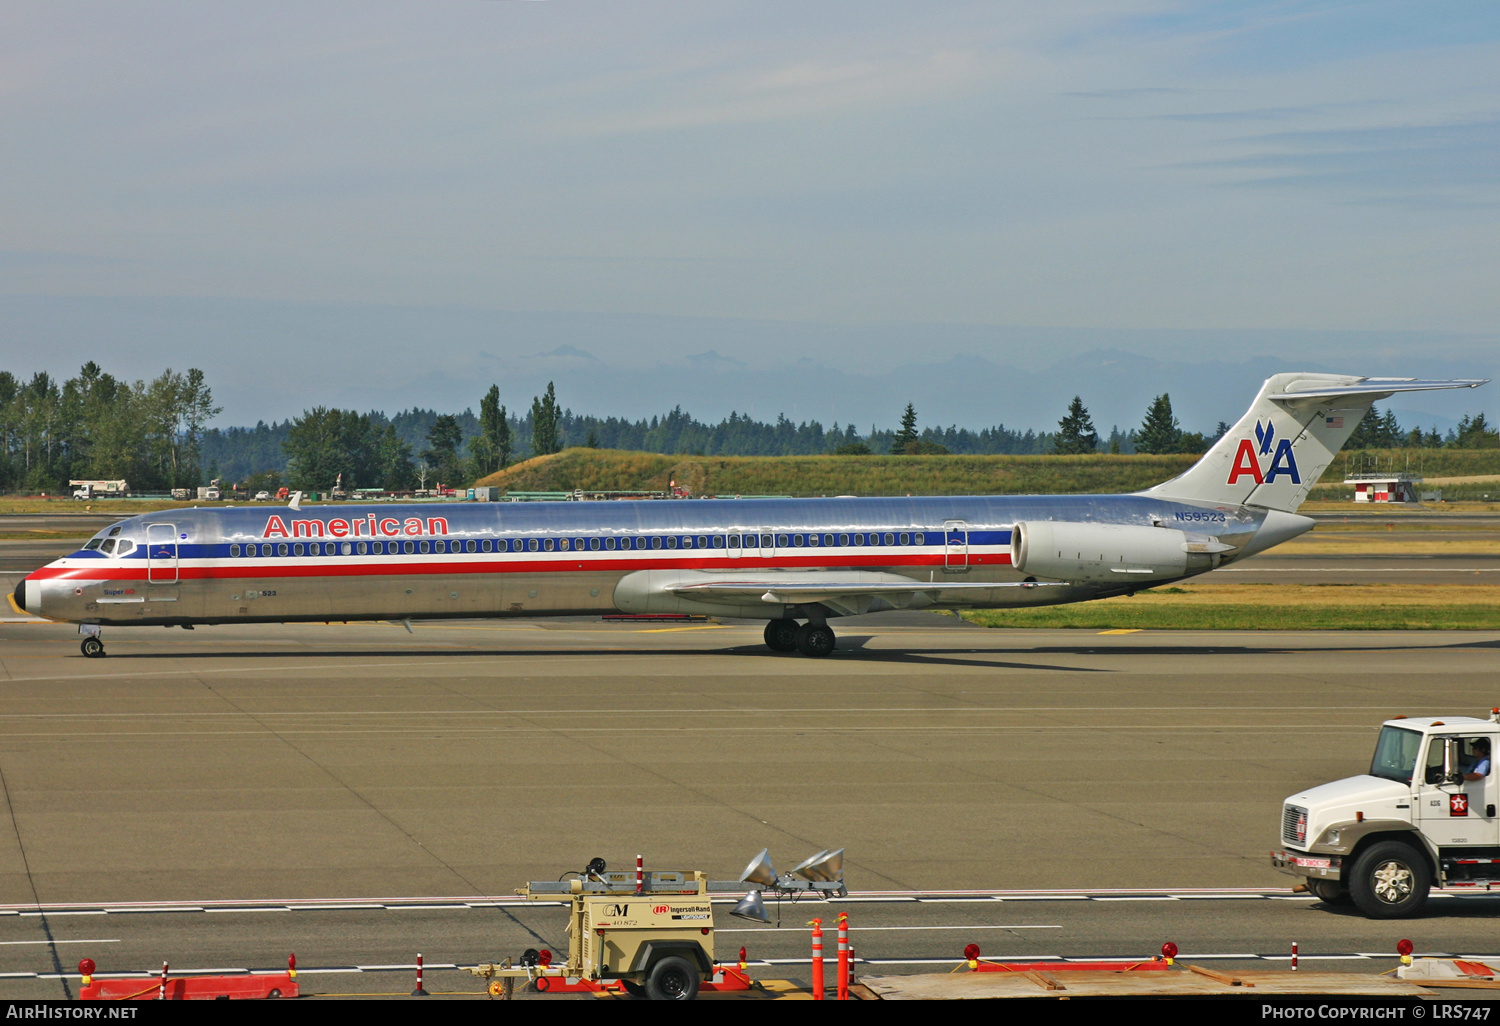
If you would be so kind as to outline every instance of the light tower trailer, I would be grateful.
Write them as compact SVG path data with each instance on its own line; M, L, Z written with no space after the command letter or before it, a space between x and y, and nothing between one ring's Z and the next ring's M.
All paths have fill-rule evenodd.
M1491 757L1500 738L1500 708L1485 719L1463 716L1397 718L1383 722L1368 773L1313 787L1289 797L1282 806L1281 849L1271 852L1272 866L1304 879L1312 894L1332 904L1351 901L1372 919L1411 916L1423 907L1431 888L1487 890L1500 886L1500 820L1497 816L1497 780Z
M488 981L491 994L508 993L506 981L527 980L543 990L600 989L599 984L618 981L631 995L661 1000L690 1000L725 967L716 966L713 910L709 891L733 891L741 887L741 881L711 881L701 871L606 871L602 860L597 860L576 879L530 882L515 892L521 897L542 902L568 902L568 959L561 965L545 963L529 951L521 962L482 963L469 971ZM840 896L848 893L841 881L797 881L794 889ZM730 967L729 972L743 982L745 978ZM744 989L731 983L727 989Z

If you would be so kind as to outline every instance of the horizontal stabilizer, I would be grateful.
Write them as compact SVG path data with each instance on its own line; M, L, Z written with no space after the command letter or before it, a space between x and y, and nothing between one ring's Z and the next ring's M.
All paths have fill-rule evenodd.
M1329 387L1323 383L1294 382L1283 390L1266 396L1269 400L1286 401L1306 399L1358 396L1369 396L1372 402L1396 393L1478 387L1487 383L1489 379L1426 379L1362 378L1357 383Z

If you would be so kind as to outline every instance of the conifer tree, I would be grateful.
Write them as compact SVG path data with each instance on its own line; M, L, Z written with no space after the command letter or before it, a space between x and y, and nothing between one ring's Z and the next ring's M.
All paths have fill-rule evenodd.
M919 436L916 427L916 415L913 404L908 403L901 419L901 427L892 442L890 453L895 454L909 454L915 452Z
M1138 453L1163 454L1179 452L1182 441L1182 431L1172 411L1169 395L1165 392L1155 398L1148 409L1144 422L1136 437L1135 446Z
M543 397L534 397L532 408L532 442L533 454L538 456L551 454L558 451L558 412L554 384L550 381Z
M1067 414L1059 423L1059 430L1053 441L1053 452L1060 455L1091 454L1097 452L1098 442L1098 435L1087 410L1081 402L1081 397L1075 396L1069 406Z
M1381 447L1381 424L1380 417L1372 403L1346 442L1344 448L1352 450L1357 449L1377 448Z

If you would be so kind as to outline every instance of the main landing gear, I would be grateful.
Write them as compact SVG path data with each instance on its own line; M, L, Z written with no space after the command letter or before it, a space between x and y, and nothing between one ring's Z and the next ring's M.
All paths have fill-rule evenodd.
M764 632L765 643L771 650L779 652L797 651L807 656L822 657L829 655L835 648L835 634L826 624L809 622L799 625L796 620L788 618L769 621Z

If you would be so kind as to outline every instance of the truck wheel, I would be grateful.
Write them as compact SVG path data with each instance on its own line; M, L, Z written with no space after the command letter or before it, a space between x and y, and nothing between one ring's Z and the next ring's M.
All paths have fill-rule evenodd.
M1425 904L1430 888L1430 873L1425 857L1409 845L1398 841L1387 841L1375 844L1361 854L1355 862L1350 878L1350 892L1356 906L1369 918L1399 918L1414 914Z
M668 956L657 961L650 970L646 982L647 996L653 1000L690 1000L695 998L699 990L700 975L696 967L686 959L676 956Z

